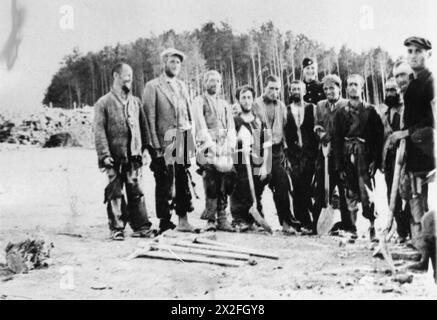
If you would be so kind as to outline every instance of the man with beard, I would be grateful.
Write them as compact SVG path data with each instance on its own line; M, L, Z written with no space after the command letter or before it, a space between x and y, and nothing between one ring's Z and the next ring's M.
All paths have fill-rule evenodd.
M385 103L381 108L381 114L384 127L384 134L386 143L384 147L382 163L382 171L384 172L387 189L387 194L388 202L390 203L391 190L394 176L394 171L396 163L396 154L399 143L392 145L388 139L391 134L400 130L403 128L403 119L404 106L400 88L394 77L386 81L385 88ZM394 210L393 214L396 221L398 237L400 243L404 243L410 234L410 211L407 203L404 208L402 208L403 204L399 191L396 197ZM399 71L404 71L395 65L393 73L397 76ZM401 79L400 75L397 79Z
M433 76L427 67L427 63L431 55L432 44L428 40L418 37L411 37L405 40L404 44L407 48L407 61L414 73L410 77L410 82L405 92L404 97L405 108L404 113L404 130L392 134L391 139L392 143L397 143L400 139L405 139L406 143L406 157L405 172L409 179L408 186L410 190L409 201L411 213L413 220L411 227L412 242L422 255L421 261L412 267L419 270L427 270L429 253L423 237L421 220L425 212L428 211L428 183L426 182L429 173L435 169L434 140L434 117L433 110L434 88Z
M200 219L208 220L205 231L215 231L216 229L224 231L234 231L226 216L226 211L228 199L228 195L232 192L235 176L233 169L232 158L232 154L235 150L236 138L234 121L232 111L228 103L224 100L219 98L219 92L221 88L222 77L216 70L210 70L204 74L204 83L206 88L206 92L193 100L193 111L196 129L196 139L198 154L198 164L200 168L199 172L203 177L205 193L205 209Z
M401 90L402 96L404 95L407 89L410 82L410 76L411 76L413 72L407 61L402 60L400 60L394 63L393 74L397 84Z
M374 106L368 104L362 101L364 80L359 74L353 74L348 77L347 82L347 89L349 100L348 105L337 112L334 121L335 131L334 135L335 169L340 172L340 177L344 186L347 204L352 218L353 227L355 227L358 209L358 202L362 203L362 215L370 221L369 233L371 241L376 241L376 237L374 225L375 215L375 207L369 197L368 190L374 190L372 182L377 169L380 167L383 142L384 129L380 118Z
M155 191L156 214L160 221L160 233L176 227L171 221L171 209L174 209L179 219L177 230L184 232L199 232L188 221L187 213L193 211L192 198L189 186L190 174L188 170L191 156L194 151L194 138L190 99L185 84L176 78L180 72L182 63L185 57L183 53L176 49L171 48L164 51L161 55L164 71L162 75L146 83L143 95L143 105L150 130L150 151L152 159L150 167L154 174L156 186Z
M333 143L332 139L335 131L334 118L338 111L347 106L347 101L341 97L341 80L337 75L331 74L324 77L322 81L325 94L328 99L318 102L316 110L316 121L314 129L319 142L319 148L316 162L315 185L315 200L313 208L313 214L314 222L316 225L321 211L325 204L325 193L324 182L325 178L324 159L322 148L329 148L328 162L329 186L329 199L334 208L339 207L341 214L341 222L335 225L331 231L334 235L341 230L352 233L352 237L356 239L356 228L353 223L347 207L343 187L340 180L339 173L335 168L335 155L333 152Z
M303 98L305 102L314 104L315 105L320 101L326 99L325 94L323 89L323 85L318 80L318 68L317 63L312 59L308 58L304 58L302 64L302 73L303 77L302 78L304 83L306 87L306 92Z
M291 103L288 108L288 118L285 133L286 142L288 147L287 154L291 167L290 173L293 186L293 201L295 217L299 220L303 227L316 233L316 226L312 222L309 210L312 208L311 191L311 184L315 169L315 160L317 156L318 144L317 138L314 132L315 116L315 105L303 101L303 96L305 93L305 86L302 81L296 80L291 82L290 89L290 99Z
M232 223L235 227L236 231L243 232L249 230L256 230L255 222L249 211L253 204L253 201L250 190L249 178L246 166L245 158L245 154L249 154L252 173L252 177L257 205L257 209L261 216L264 216L261 199L264 188L268 182L269 178L268 158L271 145L267 131L266 124L253 112L253 105L255 92L253 88L249 86L243 86L237 90L236 97L240 107L240 111L235 118L235 127L237 134L237 152L235 157L234 166L236 173L236 184L230 198L230 206L233 219Z
M134 232L132 236L137 237L147 237L153 235L146 209L144 195L140 187L141 169L143 165L143 152L146 148L148 142L147 133L148 129L140 101L131 94L132 78L132 70L130 66L124 63L119 63L114 66L112 71L113 81L111 91L97 101L94 107L95 112L94 121L95 144L98 157L98 166L106 172L109 181L104 193L104 201L107 205L107 211L112 240L124 240L124 229L127 222L129 223ZM127 205L123 194L123 185L125 186L127 198Z
M300 225L293 216L290 207L290 200L289 195L291 187L286 169L286 158L284 150L284 131L287 119L287 111L286 107L279 99L279 94L281 85L280 80L275 76L271 75L266 78L266 83L263 95L255 100L254 105L254 113L266 124L267 129L271 130L272 138L271 161L271 178L269 186L272 191L280 225L281 225L285 234L296 234L295 228L300 228ZM301 230L306 233L309 233L309 230Z

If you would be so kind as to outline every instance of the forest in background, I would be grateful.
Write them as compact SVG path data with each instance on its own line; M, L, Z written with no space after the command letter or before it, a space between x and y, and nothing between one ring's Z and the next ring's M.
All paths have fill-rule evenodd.
M271 20L245 33L237 34L228 23L222 22L218 24L209 22L191 32L176 33L172 30L140 39L128 44L118 44L114 46L106 46L98 52L81 53L78 47L72 53L64 57L59 70L53 77L43 99L43 104L55 107L70 109L87 105L93 105L97 99L109 91L112 83L111 68L116 62L123 61L129 63L134 70L133 93L139 98L146 82L156 77L162 72L160 58L161 51L169 47L174 47L186 53L186 59L183 64L180 78L186 82L192 98L203 91L203 72L212 69L219 71L223 77L223 96L230 102L234 102L236 89L243 84L249 84L254 87L257 95L261 94L265 77L270 74L278 76L283 84L282 94L285 101L288 100L287 87L291 80L301 78L301 63L304 57L310 57L317 60L320 81L325 74L334 73L339 75L344 82L349 74L356 73L361 74L365 79L365 98L369 103L378 104L383 101L385 80L391 76L394 59L380 47L374 48L364 52L358 53L343 45L338 52L333 47L329 47L302 34L296 34L291 31L281 33Z

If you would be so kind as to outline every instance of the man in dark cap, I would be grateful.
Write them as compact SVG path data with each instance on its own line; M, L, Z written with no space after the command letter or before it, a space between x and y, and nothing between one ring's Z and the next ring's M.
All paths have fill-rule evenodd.
M312 59L307 57L303 59L302 66L302 79L306 87L306 92L303 98L305 102L314 104L315 106L320 101L326 98L324 93L323 86L318 80L318 70L317 63Z
M421 220L425 212L428 211L428 203L427 199L428 191L428 185L426 181L429 173L435 169L434 144L434 119L433 110L434 89L433 76L427 67L427 63L431 55L432 44L427 40L419 37L410 37L405 40L404 44L407 48L407 59L413 73L410 77L411 80L404 95L405 110L404 111L404 130L398 132L392 135L391 139L396 142L402 139L406 139L406 165L405 170L409 179L409 185L411 192L409 201L413 223L411 227L412 241L414 246L422 253L422 257L425 257L424 246L421 235ZM414 267L418 269L424 269L427 265L423 259Z
M160 221L160 233L176 227L171 221L171 209L174 209L179 218L177 231L188 232L198 232L188 221L187 213L193 211L192 198L189 186L190 174L188 170L195 146L193 133L194 125L192 119L191 104L188 92L184 83L177 79L185 55L178 50L171 48L164 51L161 55L163 66L163 74L157 78L150 81L145 85L143 96L143 105L149 127L150 140L149 149L152 159L150 167L154 175L156 184L155 193L156 214Z

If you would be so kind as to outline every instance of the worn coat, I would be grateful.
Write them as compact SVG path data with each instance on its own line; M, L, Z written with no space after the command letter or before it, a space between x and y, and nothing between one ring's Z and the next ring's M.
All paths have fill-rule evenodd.
M163 151L172 142L172 138L177 128L177 120L176 103L170 87L166 80L164 75L161 76L146 83L142 96L142 101L149 129L149 146L153 149ZM191 103L187 89L184 83L176 78L177 83L183 88L183 95L187 105L189 122L193 126L189 138L194 146L194 127L191 114Z
M279 100L274 102L270 102L263 96L256 98L253 106L253 112L262 122L266 124L267 128L271 130L272 142L274 145L279 144L285 144L284 131L287 119L287 108L283 102ZM273 125L271 127L267 117L266 104L275 104L275 109Z
M99 99L94 106L94 124L95 144L98 157L98 163L99 167L104 167L103 162L106 157L112 157L117 164L127 163L130 156L141 156L148 143L148 129L144 113L142 109L140 99L129 94L128 103L125 107L115 92L111 91Z
M342 170L344 168L345 138L359 138L364 141L367 165L374 162L378 169L381 164L381 160L384 135L384 128L381 119L374 106L362 102L358 107L358 122L352 116L351 106L349 104L337 112L334 121L335 130L334 137L334 149L336 168L338 170Z
M314 129L316 133L321 130L326 132L326 141L330 141L333 136L335 130L334 122L334 118L336 114L340 109L344 108L347 104L348 100L341 98L335 103L335 109L330 111L330 104L327 99L320 101L317 103L315 124Z

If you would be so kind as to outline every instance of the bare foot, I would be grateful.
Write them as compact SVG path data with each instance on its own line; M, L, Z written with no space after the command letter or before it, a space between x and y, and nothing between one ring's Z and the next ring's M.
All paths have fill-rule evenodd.
M188 221L188 218L186 217L179 217L179 221L176 230L180 232L181 232L200 233L200 229L198 228L193 227Z
M291 226L290 227L287 223L283 223L282 228L282 233L286 235L295 235L299 234L299 232Z

